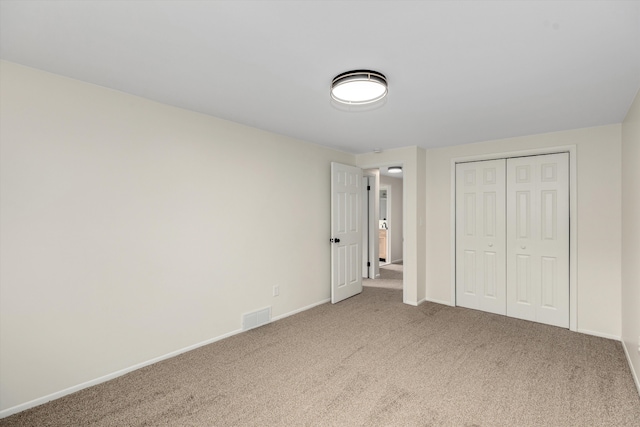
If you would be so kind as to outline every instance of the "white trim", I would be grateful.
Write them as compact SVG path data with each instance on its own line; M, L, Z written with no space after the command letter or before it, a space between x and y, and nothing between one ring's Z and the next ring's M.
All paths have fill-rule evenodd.
M456 306L455 271L456 250L455 241L455 203L456 193L455 180L456 164L466 162L538 155L568 152L570 167L570 208L570 257L569 261L570 279L569 287L570 295L569 307L570 315L570 323L569 330L578 332L578 313L577 294L578 290L577 281L578 250L577 235L578 214L577 205L577 145L567 145L565 146L545 147L533 149L485 154L452 158L451 163L450 202L451 228L450 232L451 238L451 276L450 293L452 306Z
M87 388L119 377L128 373L153 364L179 355L198 348L244 332L239 329L214 338L198 343L134 365L77 385L50 394L0 411L0 419L46 403Z
M630 357L630 353L628 349L624 340L622 340L622 344L627 360L633 378L638 392L640 396L640 380L638 374L635 370Z
M417 307L418 306L423 302L425 301L423 300L417 301L413 301L405 300L407 301L403 301L403 303L409 305Z
M621 337L616 335L608 334L589 330L583 329L578 329L576 332L594 336L602 338L614 340L619 341L621 341Z
M569 261L570 275L570 330L574 331L578 329L578 300L577 296L578 290L578 204L577 154L577 149L575 145L567 147L569 152L570 196L569 205L570 213L570 257Z
M375 209L375 198L372 194L372 192L376 191L376 176L372 174L365 174L363 169L363 177L366 178L367 184L370 188L365 191L367 204L366 209L366 214L362 216L364 221L366 215L366 225L367 223L366 231L363 223L363 266L366 270L366 278L376 279L375 267L376 269L376 257L374 241L376 241L376 234L378 231L378 226L376 222ZM364 244L365 236L366 236L367 245ZM369 266L366 268L366 262L369 262ZM365 209L364 202L363 204L363 212ZM364 273L362 278L365 278Z
M447 306L451 306L454 307L455 305L451 302L441 300L430 298L425 298L425 301L443 305Z
M450 175L450 214L451 218L450 225L450 234L451 242L450 255L451 259L450 268L450 296L451 306L456 306L456 264L457 260L456 255L456 165L458 162L457 158L451 158Z
M379 265L384 265L391 264L390 258L391 254L391 239L392 231L390 225L392 222L391 216L392 206L392 185L383 185L381 184L378 191L387 190L386 211L386 220L383 220L387 223L386 255L384 263ZM377 229L379 230L379 221ZM381 221L384 219L378 219Z
M403 261L402 257L401 259L399 259L391 261L391 264L402 262L403 262Z
M292 311L281 315L276 316L272 318L272 322L274 322L290 316L310 309L323 304L330 302L331 300L332 299L328 298L312 304Z

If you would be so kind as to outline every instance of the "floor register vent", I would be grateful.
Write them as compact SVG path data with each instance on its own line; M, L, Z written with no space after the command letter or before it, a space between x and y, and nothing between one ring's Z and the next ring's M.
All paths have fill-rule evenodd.
M269 307L250 313L243 314L242 321L242 330L244 331L258 327L266 324L271 321L271 307Z

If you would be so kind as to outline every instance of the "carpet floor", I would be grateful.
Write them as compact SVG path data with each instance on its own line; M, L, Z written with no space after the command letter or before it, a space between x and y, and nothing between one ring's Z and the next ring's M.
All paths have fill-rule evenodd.
M376 279L363 279L363 286L387 288L390 289L403 289L403 267L402 263L395 263L393 264L388 264L380 266L379 271L380 276Z
M549 326L467 309L428 303L415 307L402 304L401 290L365 287L363 293L335 305L326 304L132 372L110 381L0 420L0 426L393 426L640 426L640 400L620 343Z

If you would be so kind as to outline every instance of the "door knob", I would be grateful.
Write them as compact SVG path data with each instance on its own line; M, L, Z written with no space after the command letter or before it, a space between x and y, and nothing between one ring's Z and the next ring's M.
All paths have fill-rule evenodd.
M340 239L338 238L332 239L334 238L330 239L330 242L333 243L339 243L340 241Z
M493 246L493 243L489 243L488 246L491 247Z
M523 245L522 244L521 249L526 249L526 247L527 246Z

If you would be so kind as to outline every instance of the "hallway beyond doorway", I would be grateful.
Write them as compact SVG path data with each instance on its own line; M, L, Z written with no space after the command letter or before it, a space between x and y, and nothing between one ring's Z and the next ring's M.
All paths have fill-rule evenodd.
M402 261L395 263L381 265L379 270L381 275L376 279L363 279L363 286L375 287L391 289L403 289L403 265Z

